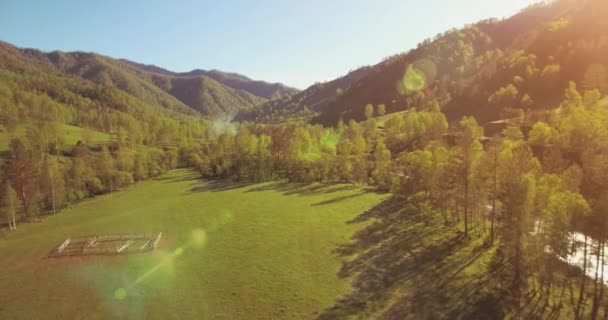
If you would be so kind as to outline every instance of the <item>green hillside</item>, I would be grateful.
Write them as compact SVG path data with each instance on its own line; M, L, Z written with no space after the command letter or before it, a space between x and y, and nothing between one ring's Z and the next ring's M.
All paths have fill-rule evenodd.
M202 74L201 76L183 77L170 78L171 86L170 93L182 102L203 114L215 118L226 118L230 119L240 110L247 110L267 100L256 96L244 91L235 89L225 86L213 79Z
M337 85L337 80L312 86L296 95L263 105L253 113L244 112L241 118L266 122L282 122L305 115L314 115L314 122L334 126L341 116L346 122L350 119L363 120L365 104L385 105L388 113L414 108L424 108L436 102L442 107L450 120L457 120L464 115L474 115L480 123L512 115L509 109L522 107L532 112L541 113L545 110L557 107L563 91L571 80L586 89L598 88L604 93L608 92L607 57L605 53L608 36L608 26L604 18L608 12L608 5L602 0L569 1L565 0L534 5L505 20L488 20L445 32L423 42L410 51L392 56L375 65L357 70L347 75L347 80L357 74L363 74L342 85Z
M96 85L117 90L148 105L189 115L201 115L211 118L230 118L240 110L247 110L258 104L265 102L269 98L283 96L294 91L279 84L269 84L232 76L218 72L183 74L169 72L160 72L161 68L153 68L123 60L119 60L93 53L56 51L47 53L32 49L19 49L7 43L0 43L0 64L6 72L24 72L20 75L51 73L63 78L74 78L79 81L86 81Z
M123 59L120 60L125 62L142 70L160 75L176 77L190 77L205 76L213 79L222 84L234 89L245 91L255 96L270 100L292 95L300 91L294 88L289 87L280 83L270 83L263 81L253 80L241 74L225 72L218 70L210 70L210 71L198 69L183 73L173 72L156 66L143 64Z
M91 130L87 134L83 128L70 125L61 125L60 134L62 144L66 146L74 146L79 141L83 141L83 136L90 135L90 143L93 144L102 143L111 141L111 136L107 133ZM1 124L0 126L0 153L7 151L9 142L6 130ZM16 133L16 137L25 137L27 133L28 125L21 125L17 127Z

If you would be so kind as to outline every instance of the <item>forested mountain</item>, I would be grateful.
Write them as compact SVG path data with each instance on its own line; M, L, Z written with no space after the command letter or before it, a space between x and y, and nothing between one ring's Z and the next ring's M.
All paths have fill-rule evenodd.
M242 110L235 118L235 120L247 120L257 122L266 122L270 123L296 119L305 120L309 120L314 116L316 112L331 104L344 92L344 88L349 88L351 84L361 79L369 73L372 68L368 67L362 67L351 72L347 75L326 83L317 83L305 90L293 95L269 101L257 107L250 110Z
M608 12L608 2L601 0L564 0L530 6L513 17L503 20L487 20L456 30L452 30L420 43L416 49L391 57L376 65L360 69L348 75L339 86L336 81L315 85L294 96L265 104L252 112L241 113L238 118L268 122L280 122L305 116L319 123L335 125L339 118L364 120L364 108L367 104L384 105L387 113L405 110L413 107L422 108L438 102L451 121L465 115L474 115L481 122L512 116L511 108L521 107L527 111L539 111L556 107L562 92L572 80L584 88L598 88L604 92L608 89L608 81L605 68L608 58L605 52L608 42L608 24L604 18Z
M231 118L240 110L246 110L271 98L293 93L295 89L288 88L280 84L270 84L260 81L254 81L242 76L213 71L209 72L197 70L189 73L178 74L158 67L139 64L124 60L118 60L92 53L77 52L67 53L57 51L46 53L37 50L17 48L7 43L1 43L0 48L0 67L6 70L33 70L87 80L96 85L117 89L148 104L187 114L199 114L211 118Z
M181 74L182 75L204 75L234 89L246 91L256 96L271 100L274 99L289 96L299 92L297 89L288 87L280 83L270 83L263 81L257 81L236 73L228 73L217 70L206 71L204 70L195 70L190 72Z
M182 78L206 76L224 85L237 90L242 90L259 97L267 99L274 99L284 97L298 93L298 89L288 87L280 83L269 83L264 81L254 80L240 74L234 73L229 73L217 70L211 70L209 71L198 69L182 73L173 72L153 65L147 65L141 64L127 60L121 60L146 71L159 74Z

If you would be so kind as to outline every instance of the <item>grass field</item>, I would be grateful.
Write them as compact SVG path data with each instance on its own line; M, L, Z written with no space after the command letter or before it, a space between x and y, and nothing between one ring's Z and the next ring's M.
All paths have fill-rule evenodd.
M348 243L355 231L367 227L369 223L351 221L388 197L359 188L343 185L324 186L277 183L238 185L228 182L202 182L191 171L177 170L159 180L142 183L128 191L87 201L36 223L20 225L17 232L0 234L0 319L309 319L319 317L350 291L350 278L339 276L341 266L349 259L334 251L342 244ZM159 249L154 253L140 255L53 259L45 259L47 252L70 236L163 231L164 236Z
M424 319L494 319L519 317L505 308L505 299L495 285L507 266L492 268L496 247L485 246L480 233L467 238L455 228L445 226L439 215L415 207L395 198L350 185L305 185L276 182L250 185L224 181L200 181L196 173L186 170L176 170L158 180L146 182L124 192L87 201L36 223L20 225L17 233L0 232L0 319ZM102 234L160 232L164 234L159 249L152 253L140 255L50 259L44 258L50 250L68 237ZM574 304L557 302L556 297L533 294L525 296L521 317L525 319L573 319ZM552 295L565 295L564 301L575 301L562 284L569 283L577 289L578 274L563 264L554 276L561 289L554 289Z
M82 139L82 133L84 129L80 127L69 125L61 125L61 136L63 137L65 145L71 146L75 145L78 141ZM97 131L91 130L91 142L93 143L106 142L112 140L109 134ZM8 150L8 138L4 127L0 124L0 152ZM27 125L18 125L16 132L17 137L25 136L27 131Z

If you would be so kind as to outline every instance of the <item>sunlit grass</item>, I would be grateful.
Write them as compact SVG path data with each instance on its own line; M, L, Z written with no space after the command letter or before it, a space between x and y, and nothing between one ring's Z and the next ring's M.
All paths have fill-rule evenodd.
M84 129L80 127L69 125L62 125L60 134L63 140L64 145L71 146L75 145L79 141L83 139L83 133ZM91 130L90 142L93 143L107 142L111 140L111 138L109 134L99 131ZM4 127L0 124L0 152L8 150L8 137ZM16 137L22 137L26 136L27 132L28 125L18 125L16 132Z
M338 245L349 241L354 232L368 223L346 223L387 197L345 185L324 186L320 185L305 186L283 183L244 185L225 182L203 183L190 171L173 171L161 180L143 183L125 192L97 198L51 216L38 223L20 226L17 232L0 235L0 283L3 287L0 308L0 319L40 319L49 317L99 319L121 318L136 319L266 319L288 318L297 319L315 318L349 290L349 280L337 277L343 260L333 252ZM159 249L150 254L115 257L45 259L47 252L68 237L95 234L162 232L163 236Z

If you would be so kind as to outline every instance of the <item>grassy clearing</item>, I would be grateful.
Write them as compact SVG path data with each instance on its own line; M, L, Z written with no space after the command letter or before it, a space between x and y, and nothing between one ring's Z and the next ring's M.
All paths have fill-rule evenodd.
M16 233L0 235L0 319L36 319L52 317L62 319L302 319L317 317L334 304L337 298L348 293L350 286L349 279L338 276L343 260L335 250L340 244L347 243L355 231L367 226L367 222L347 223L387 197L347 185L326 186L273 183L250 185L237 185L227 182L200 182L192 172L183 170L172 172L161 180L144 183L122 193L97 198L30 225L21 225ZM45 259L46 252L69 236L161 231L166 235L159 251L148 255L76 259Z
M215 319L482 319L517 318L505 305L506 300L495 286L506 266L492 267L496 249L487 247L479 237L466 238L453 227L446 227L439 215L424 210L420 212L402 201L349 185L304 185L284 183L240 184L225 181L205 182L198 180L196 174L186 170L177 170L158 180L140 184L128 191L87 201L37 223L20 226L18 232L0 234L0 319ZM165 233L160 249L150 254L126 256L55 259L44 259L47 252L67 237L100 234L154 232ZM573 304L553 301L572 301L570 292L577 294L579 273L562 265L555 273L559 285L550 298L533 294L525 296L521 316L526 319L573 319ZM534 288L536 279L530 279L530 286Z
M82 139L82 134L84 129L80 127L69 125L61 125L61 135L63 138L65 145L71 146L75 145L78 141ZM91 130L91 142L94 143L106 142L112 140L109 134L97 131ZM8 149L8 137L4 128L1 124L0 127L0 152L7 151ZM18 125L16 132L16 136L19 137L25 136L27 132L28 125Z

